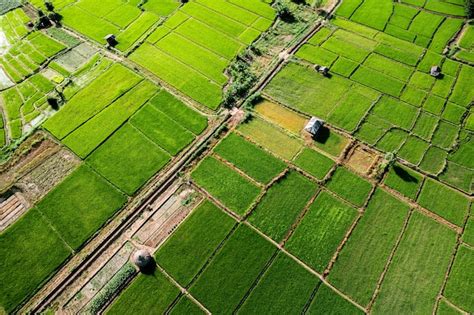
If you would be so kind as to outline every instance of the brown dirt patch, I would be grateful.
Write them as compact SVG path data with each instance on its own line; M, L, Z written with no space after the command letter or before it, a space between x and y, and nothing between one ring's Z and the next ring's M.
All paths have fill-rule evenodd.
M363 175L370 175L372 168L374 164L378 159L378 155L367 147L363 146L356 146L352 151L349 156L346 164L357 172Z

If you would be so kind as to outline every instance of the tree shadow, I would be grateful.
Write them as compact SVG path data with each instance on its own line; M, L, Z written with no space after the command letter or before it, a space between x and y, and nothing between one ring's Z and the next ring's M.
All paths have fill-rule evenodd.
M404 169L400 167L395 165L393 168L396 174L403 180L407 182L409 182L418 183L418 179L410 174Z
M326 143L330 135L330 131L327 127L321 126L317 134L312 137L313 139L314 140L319 143L324 144Z
M146 266L139 268L141 273L145 274L146 275L153 275L156 270L157 266L155 261L153 259L153 261L146 265Z

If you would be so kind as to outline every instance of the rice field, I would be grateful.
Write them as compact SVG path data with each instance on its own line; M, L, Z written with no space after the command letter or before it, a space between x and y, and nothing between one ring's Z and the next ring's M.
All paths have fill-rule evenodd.
M461 0L343 0L334 13L293 52L283 45L294 43L321 20L301 20L316 15L316 1L289 5L305 13L288 22L281 18L281 5L269 0L104 0L53 0L55 11L61 15L63 27L37 30L28 26L29 12L13 6L0 16L0 31L9 43L0 49L0 145L7 154L38 128L81 163L0 235L0 313L21 312L20 308L75 255L86 255L86 247L112 220L119 221L122 209L138 203L178 162L187 161L173 180L179 181L182 215L162 237L152 251L157 266L153 272L135 274L114 292L102 312L108 314L139 313L193 314L215 313L232 314L300 313L305 314L417 314L474 313L473 271L474 222L473 218L474 142L472 31ZM282 66L239 110L220 107L229 82L229 66L264 33L266 47L251 46L251 69L264 73L277 63ZM278 32L306 23L308 28L277 43ZM325 121L315 136L303 130L311 116ZM106 48L105 35L115 34L118 45ZM136 233L128 239L138 246L145 244ZM316 65L329 67L326 77L314 70ZM30 0L32 5L47 11L43 0ZM431 75L433 65L441 68L441 76Z

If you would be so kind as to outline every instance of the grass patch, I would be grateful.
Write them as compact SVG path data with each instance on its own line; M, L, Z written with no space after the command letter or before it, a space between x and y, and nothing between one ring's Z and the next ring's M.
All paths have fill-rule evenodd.
M305 177L296 172L289 172L286 176L271 186L261 201L254 210L248 220L259 229L277 242L281 241L288 231L291 226L315 192L317 185Z
M254 109L257 113L269 120L273 123L282 127L288 130L297 135L299 135L303 129L307 121L307 118L285 107L267 100L263 100L263 101L257 104Z
M256 180L265 184L271 181L275 176L283 171L286 167L285 163L251 143L247 141L239 135L232 133L222 141L219 144L214 151L219 155Z
M392 96L397 97L400 95L403 88L405 84L404 83L382 73L367 67L360 66L350 78L360 83L368 86L374 89Z
M107 314L122 314L130 312L137 314L140 313L147 313L151 310L158 313L164 313L172 302L176 299L180 292L178 288L173 285L162 273L157 270L151 275L139 274L137 278L127 287L107 310Z
M299 155L295 158L294 162L297 166L301 168L313 176L320 180L322 180L332 167L334 165L334 161L327 157L322 154L308 148L304 148Z
M397 164L391 167L387 175L384 180L384 184L391 188L412 199L415 199L417 193L423 181L423 177L418 173L400 164Z
M353 221L357 215L357 211L326 192L322 192L316 199L302 220L285 246L288 250L307 263L320 273L322 273L336 250Z
M355 306L343 298L341 296L324 284L321 284L307 312L309 314L336 314L357 315L361 315L365 313L359 309Z
M347 200L353 203L357 206L362 206L372 188L372 186L369 182L346 169L341 167L339 167L333 175L327 185L327 188L335 192L342 197Z
M210 156L202 161L198 167L192 172L192 178L197 184L201 186L218 199L226 206L240 215L243 215L247 210L260 192L260 188L230 168Z
M230 314L235 308L246 293L250 288L276 249L268 242L251 229L244 225L240 225L231 237L190 289L191 294L204 304L213 313L221 313Z
M269 268L247 298L239 311L240 313L265 314L273 314L277 313L282 314L299 313L303 311L306 303L310 297L313 290L319 280L312 274L282 252L280 252Z
M217 247L224 239L236 222L209 201L205 201L198 206L186 220L159 249L155 255L157 263L161 266L178 282L184 286L188 285ZM180 257L178 262L175 257Z
M77 249L99 229L127 200L125 196L101 177L94 172L87 166L83 165L76 170L42 199L37 205L38 210L47 218L62 237L73 249Z
M13 311L22 301L33 293L47 278L52 272L58 268L61 264L71 253L64 243L53 230L35 207L27 212L24 216L1 234L0 241L0 255L2 258L2 268L0 268L0 304L2 309L7 313L13 313Z
M397 314L415 313L419 314L432 312L440 288L443 282L445 273L450 261L452 251L456 241L456 236L455 232L427 217L414 211L405 232L396 251L381 287L379 295L374 305L373 311L382 313L393 312Z
M291 137L279 129L277 127L258 118L254 118L249 123L241 124L238 129L242 133L246 136L252 139L259 144L283 158L290 160L299 152L303 145L301 141L298 139Z
M470 312L474 309L474 298L471 293L474 288L474 250L464 245L461 245L458 250L445 290L444 295L451 301L465 311Z
M409 207L383 190L377 190L371 199L366 210L340 254L328 278L329 282L351 297L363 306L368 304L376 287L379 278L384 269L384 267L398 236L402 229Z
M129 195L133 195L142 185L165 165L170 159L169 155L158 147L150 140L129 124L126 124L115 133L103 144L88 157L87 163L115 185Z
M464 218L469 208L469 199L457 192L440 183L430 179L427 179L424 184L422 190L418 199L418 203L422 206L432 211L451 222L459 226L463 225Z

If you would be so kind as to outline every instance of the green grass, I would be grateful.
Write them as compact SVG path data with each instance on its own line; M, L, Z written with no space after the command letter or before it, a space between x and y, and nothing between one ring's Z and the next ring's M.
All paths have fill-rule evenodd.
M344 168L339 167L335 172L327 185L327 188L333 191L345 199L353 203L357 206L362 206L367 198L372 186L369 182Z
M326 78L315 72L313 68L300 65L293 62L291 62L278 73L266 87L264 91L278 101L288 106L312 115L325 119L330 112L334 109L336 105L346 94L350 89L353 84L350 80L337 76L333 76L330 78ZM315 102L315 100L324 100L324 102Z
M441 300L440 300L436 314L439 315L459 315L464 314L459 311L446 302L447 301L443 299Z
M2 258L2 266L0 269L0 281L2 284L0 287L0 310L10 313L27 297L31 295L47 278L52 272L58 268L61 264L71 253L59 236L53 231L48 223L35 207L27 212L24 216L2 233L0 239L0 255Z
M193 285L190 290L191 294L208 308L212 313L227 314L231 313L252 285L265 266L276 249L272 245L249 228L244 225L240 225L218 254L215 257Z
M417 117L418 109L406 103L398 101L397 99L385 96L383 96L375 106L372 110L371 113L375 115L396 126L409 130L411 129ZM397 115L392 114L396 111Z
M249 219L251 223L264 233L269 236L277 242L281 241L315 192L317 185L299 173L293 171L288 173L280 180L270 187L261 201L253 211Z
M246 314L282 314L299 313L303 311L306 303L319 280L312 274L284 253L280 252L251 293L239 310L239 313Z
M327 286L323 284L321 284L307 312L309 314L331 314L360 315L365 313L359 309L355 306L343 298Z
M304 148L296 158L295 157L294 163L299 167L313 176L320 180L322 180L332 167L334 165L334 161L327 157L322 154L308 148Z
M469 208L469 199L456 191L442 184L428 178L423 186L422 190L418 199L418 203L422 206L434 212L449 221L459 226L463 225L464 218Z
M171 155L175 155L192 142L195 138L194 134L176 122L170 117L158 110L151 104L147 104L137 112L130 120L131 124L159 146L165 150Z
M431 142L435 145L448 150L452 147L458 135L459 131L459 127L452 124L441 121L438 126L434 134Z
M118 44L116 46L117 49L124 51L128 49L149 29L159 20L159 17L149 12L143 12L140 16L127 27L124 31L120 33L117 37Z
M207 121L206 117L199 113L193 110L178 99L163 89L149 101L157 109L161 111L173 119L182 126L186 128L190 131L197 135L201 133L206 129L207 125Z
M330 130L329 129L329 134L327 139L322 140L318 140L313 143L315 147L316 147L326 152L335 157L338 157L342 152L349 142L349 140L345 137L337 133Z
M230 168L219 161L211 157L208 157L202 161L198 167L192 172L192 179L199 185L205 189L233 211L242 216L247 210L260 192L260 188Z
M419 166L423 170L432 174L437 174L443 169L446 162L447 152L437 147L431 146L427 151L424 156L422 161Z
M103 109L117 98L137 84L142 79L130 70L119 64L115 64L78 93L63 106L60 111L42 125L53 134L57 138L62 139L78 127Z
M162 267L179 283L184 286L188 285L214 251L227 235L236 222L209 201L205 201L198 206L186 220L159 249L155 255L157 263ZM176 260L177 256L181 259Z
M422 112L421 112L417 119L417 120L413 129L413 133L417 135L426 140L430 140L438 123L438 118L435 116L428 113Z
M404 83L391 77L370 68L360 66L350 78L360 83L368 86L374 89L392 96L398 97L401 93L404 86Z
M397 314L405 314L410 313L419 314L432 312L436 299L445 276L456 240L455 232L427 217L417 212L413 212L406 230L396 251L388 270L373 308L373 312L383 314L389 312Z
M332 64L331 71L335 73L336 73L345 77L350 77L350 76L358 66L358 63L355 62L343 57L339 57L333 65Z
M106 314L122 314L130 312L137 314L140 313L148 313L152 310L157 313L164 313L170 305L177 297L180 293L179 289L172 284L169 279L164 276L159 270L150 275L139 274L135 280L127 287L107 310Z
M418 191L423 181L423 177L418 173L400 164L397 164L390 168L388 173L384 180L384 184L393 189L399 192L403 195L412 199L415 199Z
M87 166L83 165L76 170L44 197L37 205L38 210L42 213L61 236L73 249L77 249L99 229L113 214L119 210L126 201L126 197L104 179L98 175Z
M406 141L402 146L398 153L399 157L400 157L416 165L421 161L425 152L429 148L429 143L424 141L417 137L409 136Z
M317 271L322 273L338 247L352 223L357 215L357 211L351 207L326 192L322 192L316 199L297 227L285 246L289 251L301 259Z
M169 314L180 315L192 315L205 314L205 312L197 305L191 300L185 296L183 295L179 300L173 307L169 312Z
M290 160L299 152L303 145L301 140L290 136L275 126L259 118L253 118L250 122L240 125L238 129L240 132L254 141L283 158Z
M383 30L392 12L392 8L393 4L390 0L365 0L362 4L351 17L351 20L374 28L379 30Z
M272 179L286 168L286 164L253 144L247 141L239 135L232 133L222 141L219 144L214 151L216 153L256 180L264 184L269 183Z
M170 156L165 152L159 148L150 140L129 124L125 124L94 152L90 155L86 161L91 166L99 173L123 191L129 195L133 195L142 185L165 165L170 160Z
M143 81L117 100L68 135L62 142L83 159L105 140L153 95L158 90L150 81Z
M342 56L351 60L359 63L363 61L369 54L369 50L361 47L355 44L351 43L348 39L334 36L332 36L320 46L338 55Z
M295 55L296 57L304 59L309 62L315 64L323 65L328 67L331 66L338 57L338 55L321 47L308 44L305 44L299 49Z
M222 96L221 86L215 83L209 81L209 79L195 70L181 63L174 58L166 54L149 43L144 43L130 55L130 59L147 69L160 78L164 80L185 94L202 104L212 109L216 109L220 104Z
M474 250L464 245L461 245L458 250L456 257L445 288L444 296L465 311L471 314L474 310L474 298L472 295L474 288Z
M451 161L447 161L446 167L443 171L439 176L440 180L462 190L467 193L471 193L471 183L474 177L474 170L466 168Z
M377 190L371 200L361 219L352 233L345 246L342 250L328 278L329 282L348 295L363 306L367 305L370 300L375 289L379 278L384 269L385 264L402 229L409 207L382 190Z
M377 54L372 54L364 61L364 65L385 74L402 81L407 81L413 72L413 68L379 55Z

